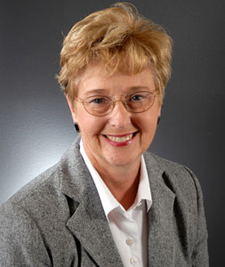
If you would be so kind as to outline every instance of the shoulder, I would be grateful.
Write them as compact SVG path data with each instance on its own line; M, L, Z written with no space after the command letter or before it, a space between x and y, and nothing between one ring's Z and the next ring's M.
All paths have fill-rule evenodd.
M187 175L189 176L191 172L189 168L183 165L169 160L161 157L149 152L146 152L145 155L145 159L147 163L147 164L152 161L154 161L154 164L158 165L158 167L167 172L175 174L182 172L182 174Z
M45 191L51 190L52 187L57 187L57 183L59 183L58 176L59 178L59 170L58 165L55 165L50 168L39 175L24 186L11 197L7 202L1 206L5 208L9 205L17 204L18 205L24 205L22 204L26 202L26 200L36 199L41 194Z
M0 221L13 219L13 214L16 214L16 210L18 210L19 214L25 213L27 214L36 221L44 220L49 221L47 218L53 219L59 217L67 217L68 205L66 197L63 190L65 187L69 189L72 188L71 191L75 191L79 192L82 188L81 183L78 179L80 175L84 168L79 151L79 144L80 140L78 137L68 150L64 153L59 162L35 178L13 195L8 201L0 206ZM77 173L78 178L74 178Z
M185 166L165 159L148 152L145 154L146 166L150 174L150 187L153 180L153 189L157 191L158 187L166 189L170 191L174 195L175 199L174 203L178 208L185 218L189 213L189 220L197 222L200 218L204 221L205 219L203 197L203 195L201 187L197 177L189 168ZM151 168L155 169L158 173L158 177L151 177L154 173ZM153 194L154 197L154 191Z
M59 169L57 165L56 165L41 174L26 185L22 188L0 207L0 229L4 228L4 233L6 234L8 230L11 234L13 229L20 229L27 230L34 222L33 214L36 214L36 216L47 216L50 207L54 201L54 195L56 195L59 182Z
M158 156L152 153L148 152L144 154L145 162L146 160L146 165L149 166L161 169L161 171L171 176L171 179L173 176L176 181L176 179L180 180L181 179L182 181L188 179L192 180L194 179L195 181L196 177L195 175L187 166L171 161L166 159Z
M51 212L52 201L48 201L51 199L51 194L53 193L52 199L56 193L58 167L54 166L43 173L25 186L20 190L5 203L1 205L0 210L0 262L6 266L25 266L29 262L42 262L44 267L45 263L50 264L47 251L45 248L44 241L42 234L44 227L41 227L40 221L46 224L46 218Z
M186 198L186 200L190 200L190 204L195 200L197 201L202 198L202 191L197 177L188 167L183 165L163 158L153 154L148 151L145 155L145 159L147 168L152 169L150 168L157 169L161 172L161 177L162 181L172 192L176 194L176 196L181 198Z
M79 167L75 159L78 158L78 148L79 140L76 140L72 145L62 156L59 162L54 165L36 177L14 194L7 202L1 206L5 208L11 205L24 206L32 206L32 204L37 203L48 202L52 202L55 197L59 197L62 185L62 180L66 180L67 178L68 171L74 168L76 169Z

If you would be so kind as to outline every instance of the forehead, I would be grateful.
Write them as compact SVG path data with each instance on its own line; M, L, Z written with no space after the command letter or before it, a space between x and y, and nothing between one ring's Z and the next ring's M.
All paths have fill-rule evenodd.
M144 90L155 91L155 83L153 74L152 69L148 68L141 72L136 74L130 74L118 71L114 72L105 69L102 65L98 64L99 65L92 65L88 67L80 77L78 87L78 94L87 94L92 92L96 92L96 93L105 91L106 92L121 92L119 91L126 92L132 90Z

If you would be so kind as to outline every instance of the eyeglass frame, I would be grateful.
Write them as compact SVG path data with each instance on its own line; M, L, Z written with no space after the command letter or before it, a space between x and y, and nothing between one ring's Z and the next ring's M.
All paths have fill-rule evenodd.
M86 100L95 96L91 96L84 99L78 98L77 96L75 100L78 100L78 102L82 103L84 108L86 112L93 116L100 117L106 116L107 115L111 112L112 112L116 105L116 102L122 102L123 105L128 112L133 113L142 113L148 110L154 105L155 99L159 94L154 94L154 90L153 92L145 91L138 91L132 94L128 95L126 95L123 99L115 100L114 100L110 97L101 95L97 95L96 94L96 99L102 97L109 99L111 103L110 102L109 108L106 113L100 115L96 115L89 112L84 104L88 102ZM133 111L128 105L126 99L127 99L138 93L147 93L153 97L153 100L151 105L146 109L142 111Z

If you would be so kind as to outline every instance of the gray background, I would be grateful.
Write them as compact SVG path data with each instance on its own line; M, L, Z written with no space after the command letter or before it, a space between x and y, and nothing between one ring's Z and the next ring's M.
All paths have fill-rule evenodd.
M114 1L100 0L88 0L84 1L66 0L0 0L0 80L1 84L0 107L0 203L4 202L16 191L34 177L59 160L61 155L70 145L74 139L75 135L69 110L55 78L59 70L59 55L63 37L77 20L81 19L92 11L108 7ZM166 97L162 114L162 119L155 138L150 150L159 155L189 166L198 176L204 193L206 213L208 224L211 267L225 266L224 235L225 218L224 209L225 198L224 193L224 125L225 75L224 71L225 53L225 0L179 0L139 0L133 1L139 9L141 13L161 24L168 30L174 41L173 64L173 72L171 80L167 86Z

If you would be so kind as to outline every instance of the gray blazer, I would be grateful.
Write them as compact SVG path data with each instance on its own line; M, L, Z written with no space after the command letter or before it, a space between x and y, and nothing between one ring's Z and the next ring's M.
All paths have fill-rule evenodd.
M118 267L123 266L115 245L94 183L79 151L79 137L69 150L65 153L60 162L39 176L18 192L0 208L0 267L30 266L34 267L53 266L57 267L82 266L89 267L93 266L112 267ZM191 171L184 167L160 158L149 153L144 155L149 176L153 200L153 204L148 214L148 266L155 267L179 267L194 266L208 267L207 234L202 195L198 181Z

